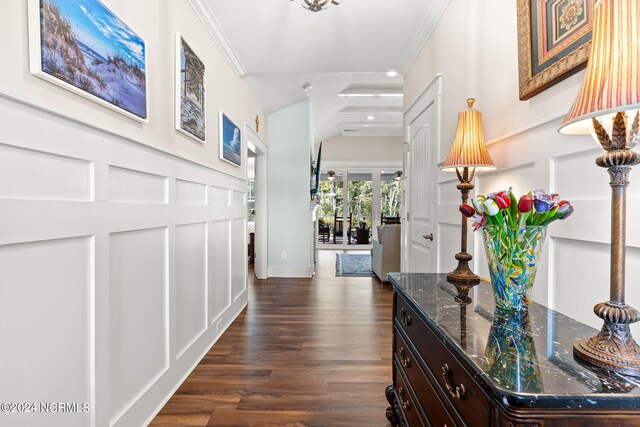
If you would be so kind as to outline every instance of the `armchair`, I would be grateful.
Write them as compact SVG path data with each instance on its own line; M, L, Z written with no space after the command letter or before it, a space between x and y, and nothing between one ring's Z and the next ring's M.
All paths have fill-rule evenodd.
M373 239L372 252L372 270L381 281L387 281L387 274L390 272L396 272L400 271L400 247L401 227L398 223L393 225L381 225L377 227L377 239Z

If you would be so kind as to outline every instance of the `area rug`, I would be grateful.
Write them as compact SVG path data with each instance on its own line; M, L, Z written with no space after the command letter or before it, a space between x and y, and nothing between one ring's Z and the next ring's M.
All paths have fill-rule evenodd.
M336 255L336 276L363 277L368 277L375 276L371 269L371 254L356 254L340 253Z

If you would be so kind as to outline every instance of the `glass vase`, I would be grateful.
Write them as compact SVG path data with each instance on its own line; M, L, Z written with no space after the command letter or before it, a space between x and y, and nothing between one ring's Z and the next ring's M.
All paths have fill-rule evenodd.
M512 227L492 225L484 225L483 230L485 248L491 279L496 308L502 310L523 311L528 310L531 291L547 231L547 226L532 226Z
M528 311L516 311L495 309L492 324L485 351L485 357L483 363L483 369L496 383L509 390L518 392L537 393L543 391L543 386Z

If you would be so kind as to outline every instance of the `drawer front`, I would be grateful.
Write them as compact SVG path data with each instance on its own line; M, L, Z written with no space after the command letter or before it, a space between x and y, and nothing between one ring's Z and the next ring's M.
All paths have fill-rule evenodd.
M395 325L405 333L430 371L439 394L443 397L443 401L448 402L462 418L467 425L475 427L487 427L490 422L490 400L462 366L457 362L455 358L424 322L419 317L402 295L396 293Z
M426 427L419 414L411 393L410 389L401 372L397 365L394 364L395 391L397 402L409 427Z
M414 355L400 333L395 331L395 340L394 353L397 365L404 373L414 392L417 402L420 406L424 415L432 427L454 427L456 424L450 416L424 372L417 362Z

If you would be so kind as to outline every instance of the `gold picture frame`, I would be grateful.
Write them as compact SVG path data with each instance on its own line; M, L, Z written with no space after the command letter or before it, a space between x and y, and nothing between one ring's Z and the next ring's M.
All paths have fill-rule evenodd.
M590 52L594 0L517 0L518 52L519 84L519 100L527 100L585 67Z

